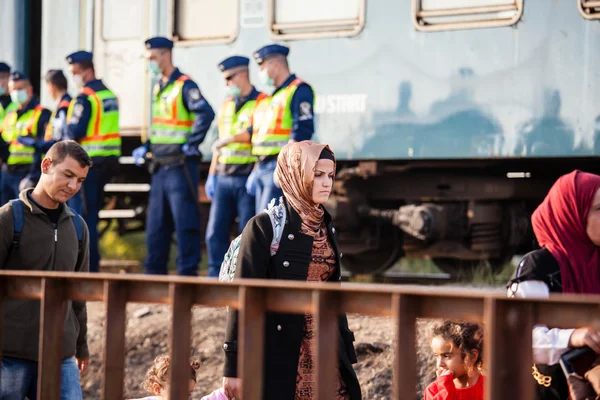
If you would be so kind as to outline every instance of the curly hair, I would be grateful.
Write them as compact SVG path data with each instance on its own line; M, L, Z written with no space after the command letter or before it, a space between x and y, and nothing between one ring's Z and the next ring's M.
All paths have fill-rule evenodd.
M448 341L452 344L453 348L459 348L463 359L472 353L473 350L477 350L478 354L477 360L475 360L473 366L481 370L483 365L483 327L476 323L464 321L455 321L447 320L433 328L432 337L440 337L444 340Z
M162 389L167 381L168 373L171 364L169 355L161 355L156 358L153 364L146 374L145 380L142 387L149 392L154 393L154 385L158 384ZM198 361L190 361L190 379L196 381L196 372L199 368L200 365Z

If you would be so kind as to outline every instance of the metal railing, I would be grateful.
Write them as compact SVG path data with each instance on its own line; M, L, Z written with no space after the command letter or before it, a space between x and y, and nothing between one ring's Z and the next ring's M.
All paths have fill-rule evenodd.
M415 400L417 373L415 339L415 322L417 318L457 318L483 322L485 326L484 355L486 366L485 396L487 400L534 399L534 381L531 375L532 348L532 327L538 323L554 327L600 326L600 296L554 296L547 300L506 299L501 293L474 289L432 288L390 285L311 283L291 281L240 280L229 283L221 283L207 278L161 277L126 275L7 271L0 271L0 303L6 298L41 299L40 349L38 390L42 400L58 400L60 396L61 347L66 299L85 301L104 301L106 308L106 330L103 369L102 399L122 399L125 350L126 304L132 302L169 304L172 309L170 348L172 358L170 399L187 399L191 334L191 309L194 304L216 307L230 306L239 309L239 370L242 381L242 400L261 399L263 379L262 362L265 312L314 313L316 322L316 400L333 399L337 363L338 317L342 312L393 317L395 332L393 374L394 398Z

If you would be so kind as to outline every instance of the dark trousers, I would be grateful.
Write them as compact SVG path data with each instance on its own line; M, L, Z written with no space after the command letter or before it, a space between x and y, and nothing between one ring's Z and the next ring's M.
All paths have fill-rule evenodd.
M240 234L250 218L254 217L255 201L254 197L248 194L245 187L248 176L237 176L219 175L216 179L215 193L211 205L207 229L206 230L206 242L208 254L208 276L213 277L218 277L221 265L225 254L230 244L230 229L237 215L238 218L238 230Z
M146 274L168 274L167 269L173 230L176 234L178 252L176 262L179 275L196 276L201 258L201 238L200 215L198 204L197 188L199 180L198 163L192 160L187 160L185 164L159 167L152 175L146 226L147 257L145 263Z

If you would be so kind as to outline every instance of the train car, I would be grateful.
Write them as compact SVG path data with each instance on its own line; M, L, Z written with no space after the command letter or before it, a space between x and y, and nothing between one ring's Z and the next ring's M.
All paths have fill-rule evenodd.
M355 273L382 273L403 256L431 258L445 272L470 271L484 261L496 269L512 256L534 247L528 218L557 177L576 168L598 173L600 117L595 105L600 104L599 54L594 48L600 37L600 2L587 0L295 0L0 0L2 27L0 58L28 71L37 80L48 68L65 67L64 55L81 47L94 51L97 72L118 95L122 110L121 131L126 155L148 134L152 83L146 70L143 41L149 36L162 35L175 39L174 63L197 81L203 94L216 109L225 97L225 85L216 66L223 58L235 54L250 55L262 45L275 42L290 46L290 68L315 88L316 140L330 144L339 159L335 190L329 206L337 222L344 267ZM102 217L119 218L124 228L130 220L143 220L148 187L148 175L123 156L124 173L106 190L113 200ZM215 123L202 148L206 162L210 159L210 143L217 137ZM259 89L269 91L258 83L258 67L251 65L251 75ZM49 100L38 83L45 105Z

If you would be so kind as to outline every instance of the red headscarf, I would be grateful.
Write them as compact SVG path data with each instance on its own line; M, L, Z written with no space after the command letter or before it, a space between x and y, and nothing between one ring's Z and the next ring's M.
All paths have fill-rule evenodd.
M542 203L533 214L532 223L534 232L539 244L549 250L560 266L563 293L600 293L600 250L591 241L586 233L587 217L595 195L600 186L600 176L575 170L557 180Z

